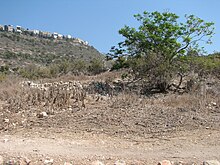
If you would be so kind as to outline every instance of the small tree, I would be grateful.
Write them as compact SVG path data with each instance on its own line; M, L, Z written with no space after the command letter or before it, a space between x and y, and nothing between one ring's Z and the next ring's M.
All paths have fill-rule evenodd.
M194 51L198 52L204 49L199 47L199 43L204 41L209 44L211 43L211 39L214 30L212 22L207 22L193 15L185 15L186 22L178 22L179 16L173 13L167 12L159 13L161 12L144 12L143 15L139 14L133 16L141 23L137 30L134 28L127 26L119 30L119 34L121 34L125 39L124 41L119 43L117 47L114 46L110 51L113 57L119 57L123 56L127 58L130 63L130 67L134 70L135 75L143 78L147 76L150 82L151 82L162 91L166 91L169 87L169 82L173 75L177 73L181 67L177 62L180 57L186 55L189 48L190 48L190 51Z
M88 71L92 73L93 74L98 74L104 71L104 64L102 59L92 59L90 62L88 69Z

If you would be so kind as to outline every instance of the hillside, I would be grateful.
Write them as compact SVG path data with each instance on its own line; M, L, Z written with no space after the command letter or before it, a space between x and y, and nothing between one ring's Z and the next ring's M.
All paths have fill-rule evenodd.
M4 64L16 66L21 66L32 63L43 65L49 64L59 59L74 60L81 60L89 62L93 59L103 58L103 55L96 50L95 48L80 41L76 39L50 39L34 36L9 32L0 31L0 65Z

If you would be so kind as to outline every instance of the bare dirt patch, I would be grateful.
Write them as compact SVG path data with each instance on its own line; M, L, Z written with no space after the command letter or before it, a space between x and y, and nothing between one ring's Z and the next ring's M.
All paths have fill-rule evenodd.
M118 160L124 160L128 164L155 164L159 161L165 159L176 161L182 160L187 162L192 161L197 163L209 159L220 159L218 151L220 151L220 145L219 141L220 135L220 111L219 98L211 95L202 96L190 93L180 95L174 94L160 94L149 97L140 96L130 93L122 93L115 96L108 96L92 94L87 95L85 101L86 107L82 108L77 106L55 108L52 113L50 107L27 105L23 108L10 109L7 100L2 99L0 103L0 129L1 133L0 140L0 154L7 158L13 157L19 160L18 156L27 157L32 160L32 164L43 164L46 157L54 159L54 164L62 164L67 161L76 164L91 164L92 161L99 160L107 164L113 164ZM39 117L40 112L46 112L47 115ZM6 92L7 97L10 98L10 94Z

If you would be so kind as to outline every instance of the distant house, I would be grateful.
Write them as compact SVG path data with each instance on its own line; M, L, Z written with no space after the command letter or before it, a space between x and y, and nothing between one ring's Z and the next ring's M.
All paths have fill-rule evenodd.
M52 38L55 39L63 39L65 37L63 35L55 32L52 34Z
M79 38L76 38L75 41L82 44L87 46L88 45L90 44L88 42L83 40Z
M66 35L65 38L67 39L71 39L73 37L70 35Z
M5 25L4 28L5 31L12 32L14 31L13 25Z
M54 32L52 35L53 40L54 39L57 39L58 37L58 33Z
M52 36L53 35L49 32L46 32L40 31L39 34L40 37L45 38L51 38Z
M52 38L52 33L48 32L46 32L46 38Z
M0 31L4 31L4 26L2 25L0 25Z
M16 26L15 32L18 33L20 33L21 35L22 31L22 27L20 26Z
M38 35L34 33L36 32L33 30L31 30L27 29L26 31L25 29L25 34L28 34L32 36Z
M58 39L63 39L63 35L62 34L58 34L58 38L57 36Z
M21 34L22 33L23 35L27 35L36 36L44 38L62 39L70 39L75 40L71 35L67 35L65 36L61 34L54 32L55 33L46 32L38 30L33 30L25 29L22 27L17 25L14 29L13 26L14 25L0 25L0 31L4 31L17 33ZM75 41L81 43L85 44L87 43L79 39L78 41L78 39Z
M32 30L33 34L35 35L39 35L40 31L38 30Z

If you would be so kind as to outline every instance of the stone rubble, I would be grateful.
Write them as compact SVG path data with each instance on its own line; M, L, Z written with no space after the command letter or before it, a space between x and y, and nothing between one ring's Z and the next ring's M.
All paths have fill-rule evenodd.
M126 165L125 161L123 160L118 160L113 164L116 165Z
M105 164L100 161L95 161L90 164L92 165L103 165Z
M44 165L52 165L54 161L53 159L47 158L48 159L44 160Z
M220 162L217 160L206 160L200 163L197 162L197 163L189 161L190 162L178 161L162 160L157 163L157 165L220 165ZM4 157L0 155L0 165L32 165L32 161L26 157L9 158L4 158ZM54 163L54 159L47 157L46 158L41 160L41 162L45 165L51 165L56 164L58 163ZM126 165L126 162L123 160L116 160L115 163L106 163L109 165ZM98 160L91 162L91 165L104 165L106 164L101 161ZM67 161L62 164L64 165L73 165L73 163ZM132 163L135 164L137 163Z
M220 162L217 160L206 160L208 161L204 161L203 164L204 165L220 165Z
M158 165L172 165L170 161L168 160L164 160L160 162L159 161Z
M4 161L4 159L0 154L0 165L3 165Z

